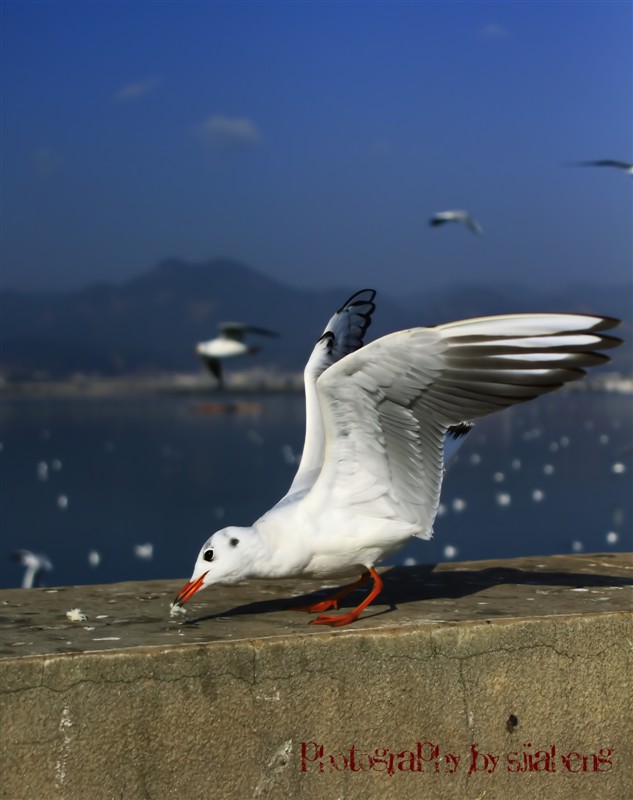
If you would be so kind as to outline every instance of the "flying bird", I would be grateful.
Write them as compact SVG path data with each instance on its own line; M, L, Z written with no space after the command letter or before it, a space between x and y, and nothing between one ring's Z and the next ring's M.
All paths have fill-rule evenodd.
M250 346L243 341L247 333L273 337L277 337L279 333L267 329L236 322L229 322L218 325L219 336L214 339L196 344L196 353L205 365L221 384L223 382L221 362L226 359L258 353L260 348Z
M359 580L325 600L304 609L319 615L311 622L339 627L354 621L381 591L383 583L375 567L415 537L429 540L438 508L448 442L468 432L472 420L551 391L586 374L583 369L609 361L601 352L622 342L606 333L620 323L617 319L581 314L535 313L476 318L427 328L422 327L395 332L362 346L375 307L373 290L364 290L352 296L331 319L314 348L305 368L306 426L303 454L295 477L286 495L250 527L226 527L209 536L199 551L192 576L178 594L171 608L175 612L201 589L217 584L232 584L248 578L271 579L306 577L331 580L360 574ZM356 587L372 581L371 591L352 612L336 615L324 614Z
M599 160L575 162L571 166L582 166L605 167L614 168L628 173L629 174L633 175L633 164L628 162L609 159Z
M20 549L13 552L11 555L12 560L19 562L26 569L22 581L22 588L37 588L43 586L43 577L45 572L50 572L53 568L51 562L45 555L37 554L25 549Z
M433 227L438 227L450 222L456 222L461 223L468 227L474 234L482 234L483 230L477 222L467 211L461 210L450 210L435 213L428 222Z

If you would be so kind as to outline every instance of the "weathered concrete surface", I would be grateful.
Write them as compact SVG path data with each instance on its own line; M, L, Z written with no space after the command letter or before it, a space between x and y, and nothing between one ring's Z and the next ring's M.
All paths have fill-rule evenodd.
M286 598L312 590L315 584L296 581L260 583L202 592L183 623L169 619L168 605L182 582L174 581L36 590L8 590L2 594L2 795L7 800L26 798L152 798L407 798L512 799L529 798L630 798L633 772L631 695L633 562L629 554L599 554L395 569L386 574L384 596L355 625L335 631L307 625L308 616L289 610ZM78 606L88 616L86 622L70 623L64 612ZM524 752L540 770L514 771L525 763ZM475 744L477 772L471 771Z

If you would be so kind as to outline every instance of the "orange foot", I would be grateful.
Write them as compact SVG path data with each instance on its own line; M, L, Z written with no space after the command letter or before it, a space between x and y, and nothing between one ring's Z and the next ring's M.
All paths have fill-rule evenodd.
M311 624L323 624L338 627L346 625L357 619L365 608L373 601L383 588L383 583L380 577L372 566L368 573L364 573L360 580L364 583L369 576L373 579L374 584L370 593L357 607L347 614L337 615L322 615L311 621ZM334 601L340 594L333 598Z
M332 608L336 610L338 609L338 599L335 597L308 605L291 607L293 608L291 610L301 611L311 613L320 613L328 610Z
M338 610L339 606L339 600L345 597L357 588L365 584L371 577L370 572L364 572L356 582L342 589L331 597L322 601L316 602L312 604L303 606L293 607L292 610L303 611L310 613L320 613L331 609Z
M340 615L322 615L312 620L311 619L309 624L318 624L329 625L333 627L337 627L346 625L354 621L359 616L353 612Z

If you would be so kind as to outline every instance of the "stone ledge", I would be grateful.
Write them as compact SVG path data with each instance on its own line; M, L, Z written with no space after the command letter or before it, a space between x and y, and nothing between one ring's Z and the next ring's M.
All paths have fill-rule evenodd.
M184 624L169 618L169 604L182 580L3 592L1 653L3 786L6 798L181 798L473 798L626 798L632 769L630 695L633 649L631 642L633 564L630 554L610 554L448 564L387 570L384 595L352 627L335 630L307 626L308 616L290 610L287 598L313 590L316 584L303 581L263 582L206 590L191 607ZM84 622L70 623L64 612L78 606L89 618Z

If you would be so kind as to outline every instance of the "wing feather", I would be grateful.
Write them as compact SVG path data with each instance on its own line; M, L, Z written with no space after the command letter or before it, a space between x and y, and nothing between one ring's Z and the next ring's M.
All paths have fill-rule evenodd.
M302 457L295 477L285 499L296 492L304 492L310 488L318 476L323 462L324 438L322 419L316 392L316 380L331 366L363 345L363 339L370 324L375 305L374 300L376 292L370 288L355 293L343 304L331 318L317 342L304 370L304 380L306 399L306 430Z
M439 501L443 470L444 443L449 428L551 391L584 375L584 368L609 360L597 351L618 345L620 340L602 333L618 324L617 320L586 315L554 314L519 314L469 320L433 328L418 328L390 334L342 358L322 373L315 384L325 436L323 465L318 478L302 502L317 509L329 504L355 510L362 517L380 516L412 524L418 537L429 538Z

